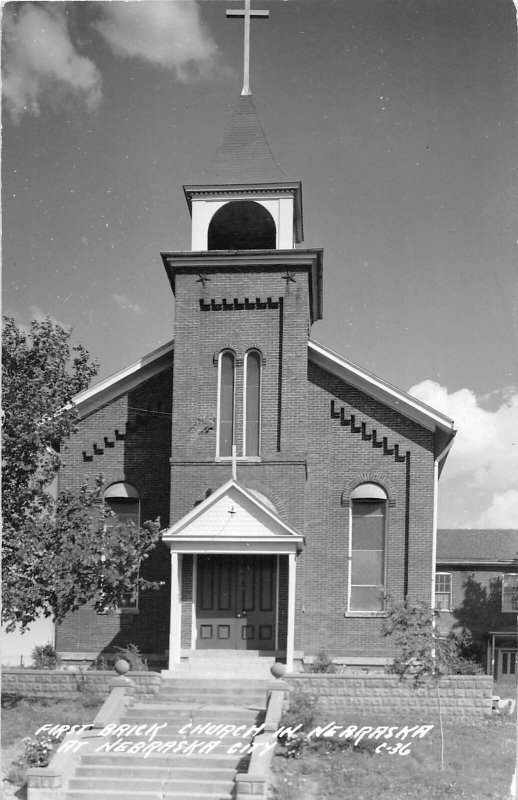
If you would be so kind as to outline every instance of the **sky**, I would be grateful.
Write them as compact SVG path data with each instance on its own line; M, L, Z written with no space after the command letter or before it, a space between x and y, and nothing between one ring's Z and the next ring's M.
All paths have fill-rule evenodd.
M458 433L440 482L439 527L518 528L518 343L517 10L510 0L255 0L251 7L270 10L270 19L252 21L250 84L254 102L277 161L294 180L302 180L305 247L324 247L324 319L314 324L311 337L454 419ZM242 21L225 18L225 8L244 6L235 0L82 2L4 3L3 8L3 125L2 134L3 312L22 324L49 316L67 329L101 362L100 378L110 375L173 337L174 302L159 252L190 249L190 218L181 186L201 179L225 132L242 84Z

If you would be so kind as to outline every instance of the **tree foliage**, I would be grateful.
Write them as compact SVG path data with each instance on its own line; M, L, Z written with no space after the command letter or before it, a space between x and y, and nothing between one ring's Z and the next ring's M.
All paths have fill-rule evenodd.
M92 487L84 486L78 491L62 491L55 500L48 490L60 466L59 443L77 428L78 417L72 401L74 395L87 387L99 368L82 345L70 346L71 332L49 321L32 322L28 332L21 330L12 318L5 318L2 347L3 397L3 468L2 617L9 630L19 624L24 628L42 613L60 622L67 613L91 601L99 611L115 607L138 588L156 588L157 584L144 580L139 574L139 567L159 539L159 522L149 523L140 528L130 523L112 526L105 525L109 511L101 502L101 478Z
M481 671L479 665L463 656L471 642L471 635L466 630L459 633L451 632L446 635L439 635L435 625L439 612L423 601L412 603L408 601L397 602L389 596L386 601L386 615L383 621L383 634L391 638L397 652L391 670L402 678L411 677L417 686L429 678L438 680L443 676L453 674L475 674Z

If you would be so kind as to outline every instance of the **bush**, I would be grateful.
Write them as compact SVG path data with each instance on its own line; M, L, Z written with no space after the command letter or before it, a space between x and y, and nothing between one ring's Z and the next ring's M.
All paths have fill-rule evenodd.
M328 654L322 651L318 653L313 663L310 668L310 673L319 673L332 674L336 673L337 669Z
M301 724L302 730L308 729L314 726L314 721L319 712L318 703L318 698L304 690L300 689L290 693L289 698L289 708L284 713L281 719L280 726L285 727L295 727Z
M147 671L148 667L147 662L143 659L138 647L136 645L129 643L125 648L116 647L117 655L116 661L119 659L124 659L129 663L131 671Z
M49 643L45 645L36 646L33 650L31 655L34 662L34 669L47 669L51 670L56 669L60 666L61 659L52 644Z

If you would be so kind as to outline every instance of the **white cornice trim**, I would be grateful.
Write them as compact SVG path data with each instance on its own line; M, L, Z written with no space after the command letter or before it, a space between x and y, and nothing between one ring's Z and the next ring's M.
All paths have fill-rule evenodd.
M309 360L383 403L416 422L433 432L438 428L450 438L455 434L453 421L444 415L375 375L349 361L333 351L314 340L310 339L308 343Z
M254 507L258 509L270 519L273 528L283 530L283 534L274 536L275 540L295 542L301 547L303 542L303 536L280 518L278 514L271 509L257 497L231 478L163 533L162 540L165 544L175 541L197 541L198 537L186 538L183 532L196 520L205 513L227 493L235 491ZM201 536L199 541L227 541L227 537L213 537ZM247 541L245 537L228 537L228 541ZM272 541L272 537L258 537L256 541Z
M103 405L115 399L126 392L131 390L150 378L167 368L171 355L174 350L174 342L172 340L145 355L127 367L112 375L90 388L76 395L69 407L77 410L82 419Z

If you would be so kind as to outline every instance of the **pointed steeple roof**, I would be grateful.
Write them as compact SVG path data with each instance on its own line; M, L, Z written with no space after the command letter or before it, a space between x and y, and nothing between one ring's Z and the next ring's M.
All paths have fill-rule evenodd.
M257 114L251 95L241 95L233 111L228 130L210 166L203 174L203 183L212 184L232 184L283 183L292 179L278 164L273 154Z

